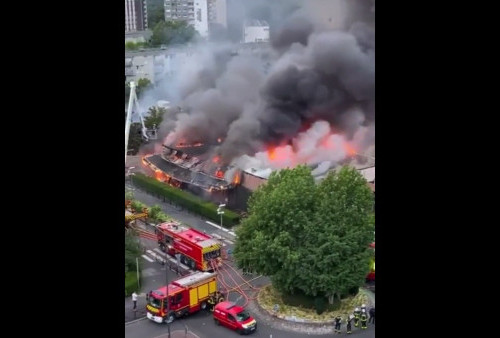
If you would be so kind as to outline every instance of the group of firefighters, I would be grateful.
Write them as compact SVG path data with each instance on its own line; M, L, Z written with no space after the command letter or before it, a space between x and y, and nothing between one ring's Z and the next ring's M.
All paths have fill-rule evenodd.
M352 333L352 321L354 321L354 326L357 327L360 325L362 330L367 328L367 321L371 323L375 324L375 309L373 306L369 311L369 313L366 310L366 305L362 303L361 309L358 307L356 307L353 313L347 316L346 321L346 333L348 334ZM340 315L336 316L334 321L335 327L335 333L341 334L341 327L342 319ZM368 313L369 317L368 319Z

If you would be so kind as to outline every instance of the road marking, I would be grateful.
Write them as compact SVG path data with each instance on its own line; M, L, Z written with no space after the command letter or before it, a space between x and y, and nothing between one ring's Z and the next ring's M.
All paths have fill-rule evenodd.
M183 269L192 271L189 267L184 264L180 262L179 263L179 264ZM167 257L167 259L176 264L177 264L177 260L171 257Z
M237 237L235 233L231 231L228 232L228 233L236 237Z
M225 239L225 243L226 242L230 244L234 244L234 242L228 239Z
M183 330L176 330L178 331L173 331L170 333L174 334L178 334L178 336L185 336L185 331ZM191 331L188 330L188 333L192 336L196 338L200 338L200 337ZM154 338L168 338L168 334L165 334L161 335Z
M206 221L206 223L219 229L220 230L222 230L226 232L230 232L229 231L227 228L221 227L221 226L209 221Z
M154 251L165 257L168 257L168 255L160 250L159 248L155 248Z
M143 254L142 257L148 261L151 262L155 262L153 260L146 255Z
M162 257L151 250L147 250L147 253L152 256L153 256L155 260L159 260L161 262L167 262Z

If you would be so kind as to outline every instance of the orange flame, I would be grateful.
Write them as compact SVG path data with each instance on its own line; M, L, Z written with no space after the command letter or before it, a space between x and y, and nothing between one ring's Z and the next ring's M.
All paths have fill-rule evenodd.
M215 156L212 161L214 162L212 163L218 163L220 161L220 157L219 156Z
M271 161L275 160L276 158L276 148L272 148L268 150L268 156Z
M221 143L222 142L222 138L219 137L217 140L218 143Z
M356 150L353 146L346 142L344 144L344 149L349 156L353 156L356 155Z
M216 177L220 178L224 178L224 172L220 170L217 170L215 174L216 174Z
M144 155L141 159L141 163L142 161L143 166L148 167L148 162L146 161L146 157L147 158L153 155L154 154L148 154Z
M197 147L203 146L203 143L199 142L197 142L193 144L188 144L182 141L178 143L177 143L176 147L178 148L182 148Z
M240 182L241 178L239 173L236 173L233 179L233 184L236 185L240 184Z
M286 162L286 161L291 159L294 155L289 146L279 146L281 147L276 147L270 148L267 152L269 160L275 162Z

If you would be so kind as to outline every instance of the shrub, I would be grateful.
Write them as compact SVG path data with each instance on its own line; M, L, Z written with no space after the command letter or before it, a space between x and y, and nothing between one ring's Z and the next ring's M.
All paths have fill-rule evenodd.
M216 222L220 222L220 215L217 214L217 210L218 206L214 203L208 202L192 194L173 187L142 174L138 173L132 177L133 182L143 189L152 193L163 197L193 212L210 219ZM226 209L223 218L223 225L227 227L233 226L239 222L239 215L232 211Z
M314 306L316 311L318 315L322 314L326 309L327 307L327 303L325 298L323 297L316 297L314 300Z
M127 296L131 295L134 291L138 291L139 290L139 286L137 278L137 272L135 271L130 271L125 273L125 296Z

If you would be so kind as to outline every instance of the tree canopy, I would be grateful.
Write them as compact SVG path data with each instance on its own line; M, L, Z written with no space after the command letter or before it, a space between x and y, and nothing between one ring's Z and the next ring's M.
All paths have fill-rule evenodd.
M164 1L162 0L147 0L147 4L148 26L150 27L154 27L158 22L163 21L165 20L164 5Z
M136 258L140 256L142 252L138 238L133 234L129 232L125 232L125 272L130 271L134 271L136 267Z
M249 201L248 216L237 230L237 237L234 254L238 266L269 276L278 290L291 294L298 292L311 296L336 297L340 298L362 285L369 270L370 251L369 245L373 238L374 225L373 208L373 196L364 178L354 168L344 167L336 172L331 172L320 184L316 185L308 167L300 166L294 169L287 169L272 173L267 183L254 192Z
M197 34L193 26L189 25L186 21L160 21L154 26L151 41L151 45L154 46L166 45L175 44L183 44L188 42L192 40Z
M144 119L145 126L149 129L151 129L156 126L156 128L158 128L163 120L163 117L166 112L166 108L154 106L153 106L149 108L148 114Z

